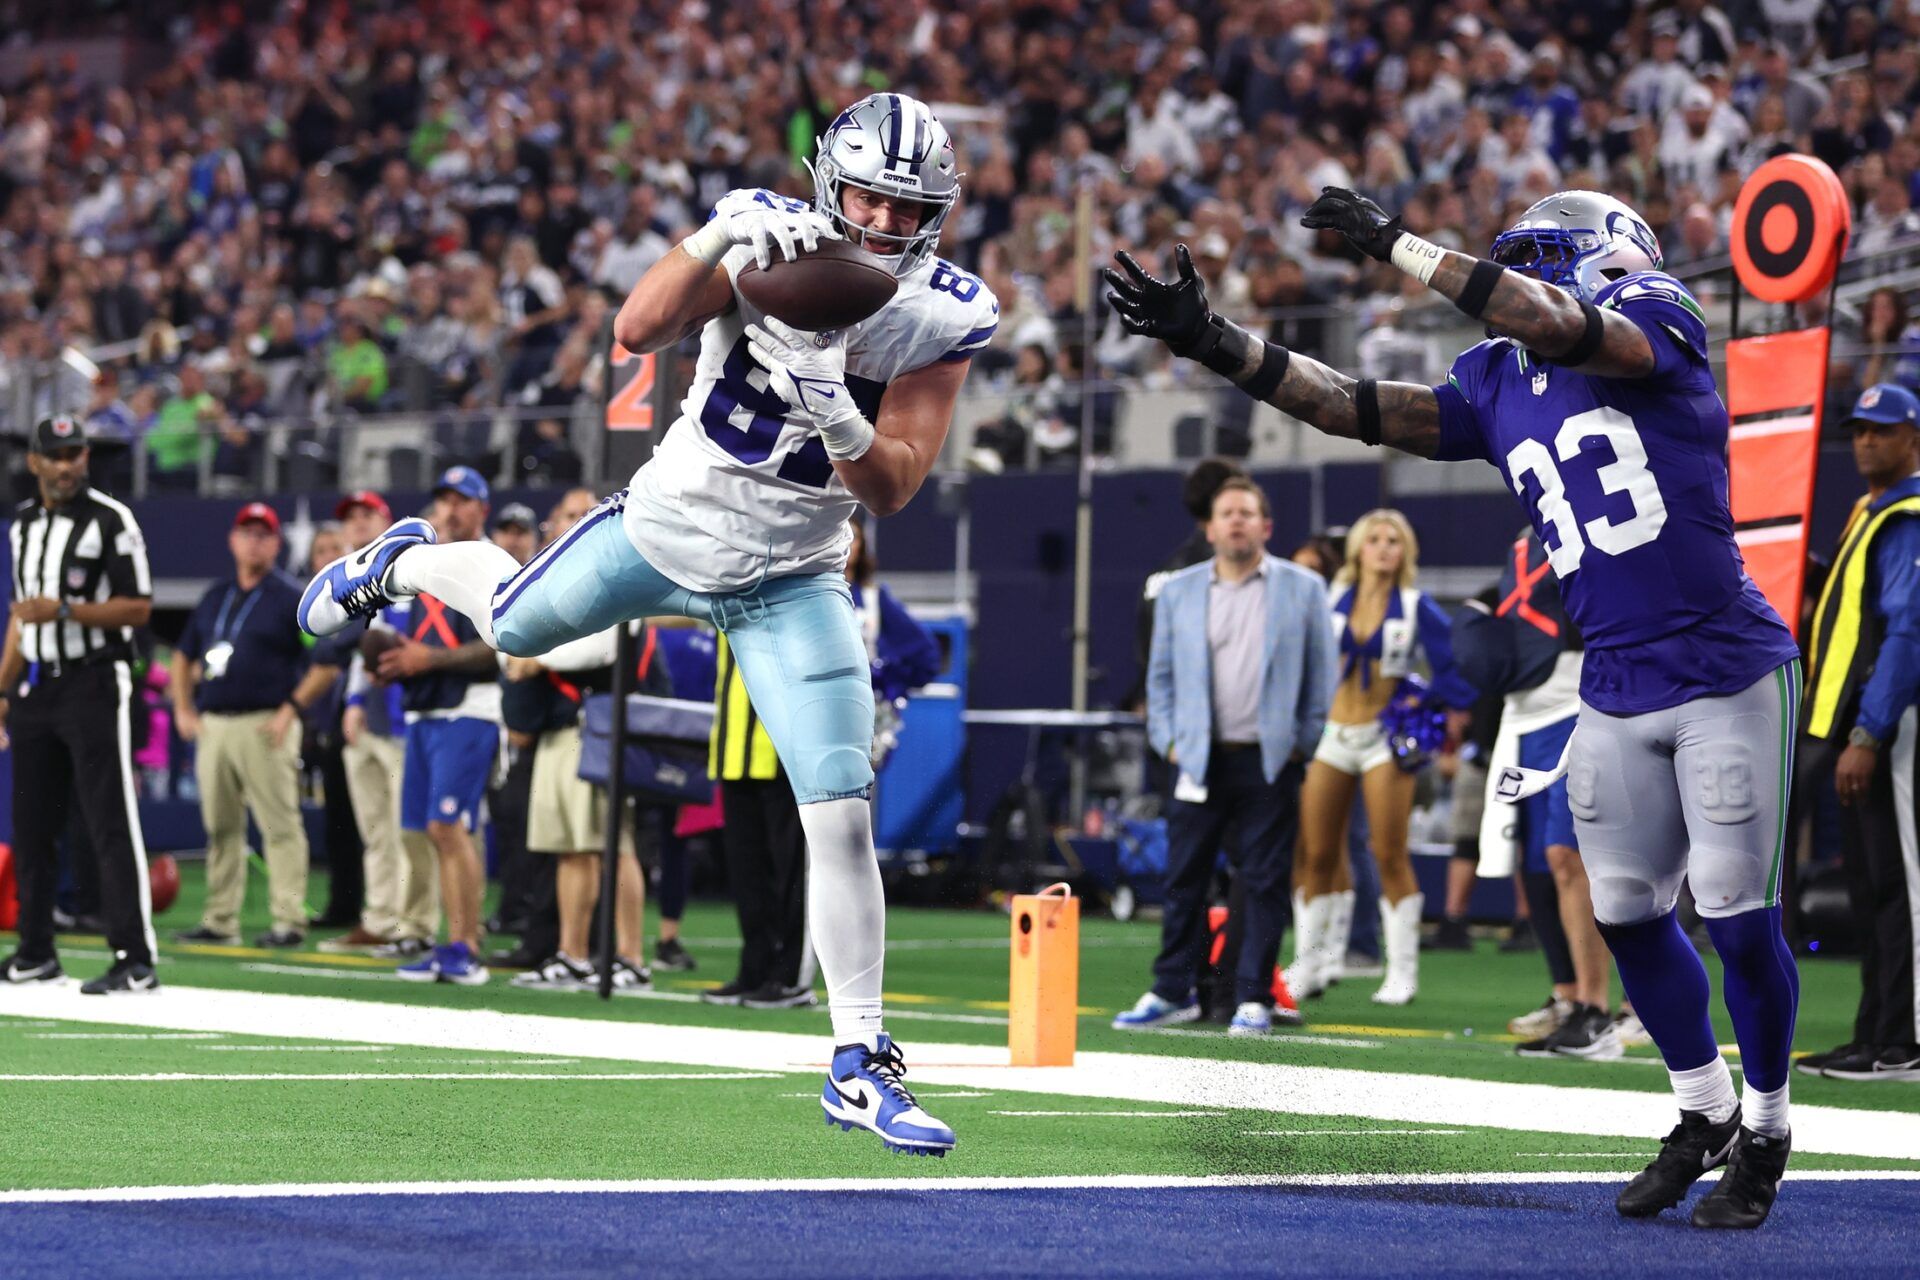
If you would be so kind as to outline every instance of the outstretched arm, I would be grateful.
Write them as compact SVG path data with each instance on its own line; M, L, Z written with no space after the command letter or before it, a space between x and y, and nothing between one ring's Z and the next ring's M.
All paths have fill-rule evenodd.
M1160 338L1180 355L1197 360L1254 396L1330 435L1389 445L1423 457L1433 457L1440 443L1439 399L1426 385L1357 380L1318 361L1256 337L1238 325L1211 312L1186 246L1176 247L1177 278L1169 282L1151 277L1127 254L1116 255L1126 275L1108 268L1109 297L1129 332Z
M1560 288L1487 260L1440 248L1402 229L1400 221L1369 199L1345 188L1327 187L1301 220L1307 228L1337 230L1363 252L1409 273L1500 335L1509 337L1542 356L1593 376L1640 379L1654 372L1657 357L1647 336L1631 319L1574 297Z

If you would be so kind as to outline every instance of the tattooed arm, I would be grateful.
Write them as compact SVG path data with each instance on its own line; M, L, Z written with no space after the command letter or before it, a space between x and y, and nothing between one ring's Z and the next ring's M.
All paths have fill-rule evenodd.
M1359 438L1359 381L1303 354L1288 352L1284 376L1262 400L1334 437ZM1433 388L1419 384L1385 382L1376 384L1379 413L1379 442L1424 457L1433 457L1439 443L1439 403ZM1259 374L1268 357L1269 344L1230 321L1214 317L1222 330L1217 351L1238 369L1222 372L1244 390Z
M1550 358L1571 352L1584 336L1587 321L1582 305L1564 290L1511 270L1501 272L1480 318L1494 331ZM1578 372L1604 377L1641 379L1654 371L1657 358L1645 333L1631 320L1615 311L1599 310L1602 329L1601 344L1593 356L1576 368ZM1428 285L1450 301L1457 302L1480 259L1453 251L1444 251Z
M1164 282L1149 275L1125 252L1116 256L1126 275L1108 268L1109 296L1127 331L1164 340L1176 354L1201 362L1253 396L1333 436L1362 439L1362 400L1370 384L1378 410L1377 439L1368 442L1389 445L1420 456L1433 458L1440 444L1440 410L1434 389L1420 384L1362 383L1315 360L1262 340L1211 311L1185 245L1176 248L1176 279Z
M1451 302L1460 304L1482 259L1437 247L1408 233L1375 202L1345 188L1327 187L1301 220L1307 228L1337 230L1360 251L1416 276ZM1574 351L1587 335L1589 307L1559 288L1513 270L1501 270L1478 311L1469 311L1496 332L1553 361ZM1576 371L1601 377L1640 378L1653 374L1658 359L1647 336L1634 322L1616 312L1595 310L1600 326L1599 344Z

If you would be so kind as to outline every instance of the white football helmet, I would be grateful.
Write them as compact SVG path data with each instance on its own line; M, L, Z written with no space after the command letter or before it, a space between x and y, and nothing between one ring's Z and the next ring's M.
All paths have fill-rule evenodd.
M1663 268L1664 256L1650 225L1628 205L1605 193L1575 190L1556 193L1533 204L1510 228L1494 239L1490 257L1506 267L1535 273L1542 279L1589 303L1610 282L1633 272Z
M863 244L866 229L849 221L840 210L841 187L848 185L885 195L919 202L926 208L917 231L896 251L891 240L884 246L897 274L906 275L934 254L942 227L957 201L961 181L950 136L925 103L900 93L872 94L842 111L816 141L816 155L809 167L815 182L815 207L852 243ZM881 245L865 245L877 253Z

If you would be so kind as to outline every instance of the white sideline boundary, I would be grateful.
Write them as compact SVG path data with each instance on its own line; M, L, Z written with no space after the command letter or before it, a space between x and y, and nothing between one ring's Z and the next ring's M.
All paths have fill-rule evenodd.
M245 1199L536 1194L731 1194L879 1192L894 1196L928 1193L1024 1190L1307 1188L1376 1188L1408 1186L1618 1184L1621 1175L1612 1171L1506 1173L1235 1175L1194 1176L1140 1175L1004 1177L769 1179L590 1181L552 1180L366 1183L254 1184L0 1191L0 1204L127 1203ZM1920 1171L1793 1171L1786 1173L1787 1182L1920 1182Z
M1252 1109L1448 1127L1469 1120L1494 1128L1649 1140L1672 1128L1676 1106L1665 1092L1449 1078L1417 1074L1109 1052L1082 1052L1070 1068L1010 1067L1004 1047L922 1043L905 1046L913 1083L1137 1102L1197 1109ZM0 990L0 1013L111 1026L206 1031L347 1043L368 1043L737 1070L815 1074L825 1070L828 1036L540 1015L323 997L171 986L150 996L104 999L69 990ZM1920 1155L1920 1114L1803 1105L1793 1109L1794 1147L1801 1153L1912 1160Z

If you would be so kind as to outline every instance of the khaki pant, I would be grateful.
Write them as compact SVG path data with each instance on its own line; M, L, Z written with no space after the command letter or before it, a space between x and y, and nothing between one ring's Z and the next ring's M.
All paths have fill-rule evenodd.
M436 936L438 918L436 857L429 841L416 833L404 833L400 828L399 811L404 752L404 740L366 732L343 750L349 793L363 843L365 892L362 928L388 938L412 937L430 940Z
M209 713L202 716L196 770L208 843L206 863L207 889L202 925L222 934L237 934L247 879L246 817L250 809L263 840L273 925L278 930L304 933L307 927L306 891L310 852L298 800L298 777L301 729L295 722L278 748L271 747L265 733L274 711L239 713Z

